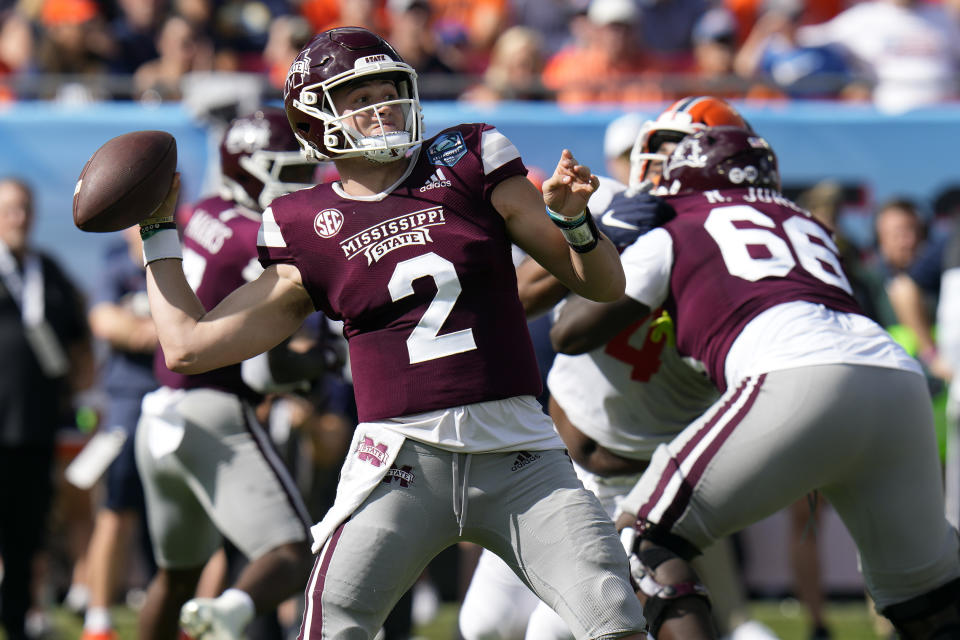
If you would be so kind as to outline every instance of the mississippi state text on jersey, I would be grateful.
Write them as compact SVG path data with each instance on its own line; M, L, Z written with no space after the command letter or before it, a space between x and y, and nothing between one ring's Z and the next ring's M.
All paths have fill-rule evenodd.
M193 208L188 217L181 221L183 253L183 270L187 280L206 310L212 308L235 289L259 276L263 269L257 257L256 240L260 225L260 215L221 197L215 196L200 201ZM158 348L154 363L154 371L160 385L172 388L213 388L250 398L259 396L242 381L240 363L200 374L186 375L170 371L165 365L162 349Z
M265 212L259 243L262 264L288 263L296 266L316 308L344 323L360 420L370 421L540 392L540 379L517 288L506 223L490 203L491 190L505 179L527 173L516 148L492 126L466 123L446 130L415 148L407 171L386 193L364 198L347 196L336 183L320 185L276 199Z

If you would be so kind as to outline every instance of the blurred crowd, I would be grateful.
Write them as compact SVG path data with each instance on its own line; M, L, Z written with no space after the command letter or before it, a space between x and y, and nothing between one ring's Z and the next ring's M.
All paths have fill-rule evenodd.
M505 100L555 100L565 104L659 102L699 93L750 99L829 99L871 102L890 113L955 99L960 55L960 2L953 0L428 0L1 0L0 5L0 99L130 99L150 102L180 100L199 87L208 90L210 77L244 77L270 98L279 94L290 62L312 34L334 26L358 24L384 35L420 74L421 98L486 102Z

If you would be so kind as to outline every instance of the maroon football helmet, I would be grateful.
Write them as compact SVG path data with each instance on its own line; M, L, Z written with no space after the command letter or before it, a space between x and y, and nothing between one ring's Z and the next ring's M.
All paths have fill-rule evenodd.
M233 119L225 132L220 145L221 170L224 186L233 200L249 208L260 211L266 208L275 197L313 185L313 177L317 164L304 157L283 110L275 107L265 107L250 115Z
M683 138L664 163L663 174L660 185L654 194L668 196L719 189L744 188L752 186L780 190L780 179L776 157L768 142L750 130L733 126L718 126L705 128Z
M284 104L288 118L302 149L308 157L325 160L362 155L377 162L389 162L404 156L404 150L422 142L422 115L414 69L403 61L390 44L374 33L360 27L341 27L317 34L298 55L290 67L284 89ZM399 99L371 104L363 109L375 114L384 105L400 105L404 114L404 130L384 133L372 136L363 136L346 122L345 118L356 113L340 114L334 106L330 92L352 82L374 76L386 76L395 82Z

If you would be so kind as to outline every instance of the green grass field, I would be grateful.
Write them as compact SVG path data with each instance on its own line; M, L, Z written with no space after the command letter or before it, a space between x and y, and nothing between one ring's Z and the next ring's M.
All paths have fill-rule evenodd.
M844 602L830 602L827 610L829 623L833 631L835 640L887 640L875 631L873 622L863 602ZM800 606L793 600L776 601L766 600L753 602L752 609L755 618L766 624L783 640L807 640L807 630ZM449 604L441 606L437 616L431 623L417 628L414 633L420 640L455 640L457 607ZM50 640L77 640L80 636L81 622L78 617L62 609L58 609L53 612L55 632L46 638ZM114 615L121 640L137 640L136 627L136 614L132 609L119 607L114 609ZM0 630L0 640L6 640L5 635Z

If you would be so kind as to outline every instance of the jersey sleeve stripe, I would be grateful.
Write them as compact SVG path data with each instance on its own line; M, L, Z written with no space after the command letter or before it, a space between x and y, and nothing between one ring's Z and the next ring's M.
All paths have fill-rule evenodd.
M512 160L519 158L520 154L518 150L508 138L495 129L490 129L482 132L481 149L484 173L488 175L495 170Z
M280 228L275 219L272 209L268 207L263 214L261 226L258 232L257 245L264 247L287 247Z

